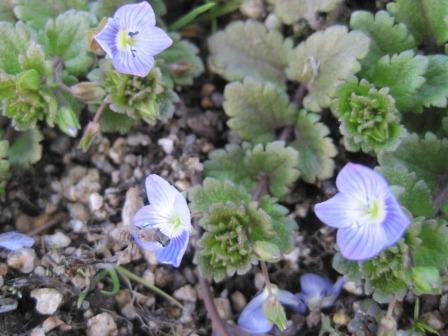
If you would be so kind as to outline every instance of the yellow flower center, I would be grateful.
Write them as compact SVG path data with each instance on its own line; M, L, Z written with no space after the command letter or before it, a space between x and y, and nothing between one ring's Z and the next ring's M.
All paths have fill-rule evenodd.
M371 219L373 221L377 223L382 223L386 215L384 202L378 199L374 199L369 205L366 213Z
M135 57L136 49L132 47L134 47L136 43L136 41L135 36L138 35L138 32L130 32L126 30L123 30L119 31L116 37L116 43L118 50L122 52L125 51L131 51L134 57Z

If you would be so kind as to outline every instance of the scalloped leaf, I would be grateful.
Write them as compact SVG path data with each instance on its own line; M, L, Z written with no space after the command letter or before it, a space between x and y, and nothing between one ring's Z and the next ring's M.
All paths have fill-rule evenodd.
M106 132L118 132L122 134L126 134L131 128L135 124L135 120L131 118L125 114L120 113L116 113L107 108L102 114L100 119L101 131Z
M350 27L355 30L361 31L371 38L370 48L368 56L361 62L364 66L374 65L378 59L387 54L395 54L407 50L416 48L416 43L414 38L404 23L396 23L394 19L387 11L382 10L373 15L372 13L365 11L356 11L352 13L350 20Z
M298 81L307 85L308 93L304 100L304 107L310 111L319 112L322 108L329 107L331 103L331 98L335 96L337 86L344 81L359 71L361 67L358 61L367 55L369 48L369 38L361 32L355 31L348 32L347 27L336 25L330 27L323 31L318 31L311 35L308 39L297 46L289 55L289 64L287 70L287 75L289 79Z
M417 97L417 90L424 84L425 80L424 76L428 66L428 58L421 55L416 55L413 51L409 50L396 55L389 56L389 55L384 56L379 60L375 69L370 79L377 87L388 87L396 102L397 109L401 112L409 111L416 103Z
M282 90L272 83L265 83L246 78L242 83L238 82L234 82L227 85L224 92L224 102L223 106L226 113L230 118L228 122L229 127L235 130L243 139L251 141L255 143L264 143L275 140L276 136L275 131L285 126L293 124L297 113L297 109L294 105L290 103L288 95Z
M448 20L446 19L448 16L448 2L445 0L396 0L395 2L387 5L388 10L399 22L403 22L410 30L419 44L423 41L425 37L434 37L438 44L442 44L448 40Z
M0 22L0 72L2 70L8 74L18 74L22 69L20 62L20 55L25 54L30 43L30 38L29 33L26 27L23 23L19 22L15 25L8 22Z
M410 172L414 172L418 180L422 180L426 182L431 191L435 193L443 181L448 178L448 139L438 139L433 133L427 133L424 137L420 138L415 134L411 134L404 138L399 147L394 152L384 152L379 154L378 161L382 167L404 167Z
M87 41L88 35L92 21L92 17L89 13L75 10L69 10L58 16L54 19L49 20L41 37L42 43L45 47L47 53L54 57L59 57L64 63L64 67L70 74L77 75L85 74L88 70L93 61L93 57L88 50L88 45Z
M414 172L409 172L407 168L401 165L399 166L394 166L378 167L377 169L388 181L390 185L396 188L400 202L406 208L415 216L420 216L431 217L435 215L435 211L431 191L423 180L419 180Z
M181 35L174 33L170 34L173 41L173 45L162 53L157 58L157 63L161 69L165 77L166 78L171 81L172 85L176 84L185 86L193 84L195 78L202 74L204 70L204 66L200 57L198 56L199 50L195 45L185 40L181 40Z
M432 106L439 107L446 107L448 103L447 101L448 95L448 56L444 55L429 55L427 57L429 61L427 69L424 75L426 81L419 89L417 93L417 99L418 103L426 107Z
M17 166L26 167L37 162L41 159L43 147L42 148L41 141L43 140L43 136L39 130L35 129L31 129L21 133L19 137L13 142L9 148L8 153L8 158L11 164Z
M315 0L311 1L305 0L275 0L275 13L285 24L290 25L295 23L301 19L306 19L312 28L316 29L318 25L317 17L318 13L329 13L336 9L343 0Z
M88 0L44 0L46 1L38 0L13 0L14 6L14 12L18 19L26 23L34 29L43 29L48 21L49 20L56 17L59 14L69 9L88 10Z
M240 21L229 24L224 31L220 31L211 36L208 42L210 51L210 55L208 61L211 69L222 76L228 81L241 80L246 76L250 76L257 80L267 80L284 86L286 78L284 71L288 64L288 54L292 48L292 41L284 39L280 32L273 30L268 30L262 23L250 20L244 22Z
M298 153L292 147L285 147L284 141L275 141L265 145L259 144L253 147L249 144L245 142L242 146L232 145L227 145L225 150L217 150L211 153L209 161L205 162L205 175L216 178L222 181L229 180L237 184L245 187L249 192L253 192L261 174L268 174L270 184L268 189L275 197L282 197L287 193L289 188L299 176L298 165ZM237 161L241 165L235 165Z
M298 167L302 178L307 182L314 183L318 180L323 180L332 177L335 166L333 158L337 155L337 150L331 138L328 136L329 130L324 124L319 122L320 118L318 114L312 113L302 110L299 114L296 124L296 140L290 145L299 151L299 162Z
M189 199L191 202L190 207L193 212L206 212L215 204L220 204L233 203L237 205L248 203L251 199L250 195L242 186L238 186L227 180L222 181L212 178L206 178L201 185L193 187L188 194Z

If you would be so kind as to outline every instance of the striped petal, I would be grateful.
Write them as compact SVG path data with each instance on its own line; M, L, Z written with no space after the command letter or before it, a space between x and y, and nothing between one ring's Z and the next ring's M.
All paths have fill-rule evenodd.
M402 237L404 233L410 225L410 221L409 217L405 214L397 200L395 199L394 195L390 194L390 195L386 200L386 217L382 225L388 242L386 246L392 246Z
M179 267L184 254L188 245L189 237L189 233L186 229L181 235L175 238L171 239L168 245L156 251L156 256L157 260L161 263L173 265L175 267Z
M364 211L360 202L348 194L343 193L339 193L326 201L315 205L314 210L317 217L324 223L329 226L336 228L342 228L351 226L362 217Z
M173 206L177 195L180 194L174 187L165 180L159 176L155 174L151 174L146 178L145 185L148 199L151 204L158 205L166 206L168 205Z
M122 6L115 12L114 17L119 23L121 27L126 27L130 31L137 31L139 28L147 26L155 26L156 23L155 14L152 8L146 0L138 4L131 4Z
M95 35L95 39L108 56L111 58L118 53L116 45L116 38L120 28L116 21L109 19L108 22L101 32Z
M155 62L154 58L152 56L146 57L137 51L138 52L133 53L129 50L130 51L117 51L112 57L112 62L115 69L119 72L124 74L128 74L141 77L146 77L154 66Z
M273 324L268 321L265 316L263 312L263 303L267 296L265 292L262 293L254 297L244 309L241 313L238 319L238 326L245 331L251 334L257 334L266 333L272 330Z

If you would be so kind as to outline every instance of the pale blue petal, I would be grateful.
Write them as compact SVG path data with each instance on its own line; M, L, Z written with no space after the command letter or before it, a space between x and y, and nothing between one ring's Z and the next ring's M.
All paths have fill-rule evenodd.
M124 74L128 74L141 77L146 77L150 71L153 67L155 62L154 58L150 56L146 57L137 51L135 54L132 54L130 50L128 51L122 51L124 52L117 51L112 57L112 62L115 69L119 72Z
M34 245L35 241L33 238L21 233L14 231L4 233L0 234L0 247L2 247L6 249L14 251L25 247L31 247Z
M321 308L325 308L333 306L333 305L340 293L345 282L345 279L341 277L332 287L326 294L326 295L321 302Z
M410 225L410 221L409 217L405 214L400 205L392 194L391 192L389 196L386 200L386 217L383 222L382 226L384 230L387 240L388 241L387 246L392 246L402 237L404 233Z
M322 295L324 296L331 291L333 287L333 283L327 279L316 274L312 273L309 273L302 275L300 279L301 291L305 296L311 296Z
M154 26L156 23L155 14L152 8L146 0L138 4L133 4L125 5L121 7L115 12L114 17L119 23L121 27L126 29L130 31L138 31L138 28L148 26Z
M364 225L338 229L337 237L337 243L343 256L347 259L360 261L372 258L379 254L387 245L388 240L381 224L365 224Z
M147 195L148 199L151 204L163 206L169 206L173 207L176 199L176 196L180 194L174 187L161 177L155 174L150 174L146 179L145 183Z
M118 52L116 44L116 37L118 33L119 29L118 23L111 19L109 19L108 22L101 32L95 35L95 39L101 47L106 53L109 57L113 58Z
M272 330L273 324L268 321L265 316L262 309L264 301L266 297L265 293L261 293L253 298L241 313L238 319L238 326L245 331L254 334L266 333Z
M306 305L295 295L285 290L279 290L278 295L279 301L284 305L292 309L298 313L303 315L306 311Z
M186 230L179 236L171 239L168 245L156 251L156 256L157 260L161 263L173 265L175 267L179 267L179 266L187 248L189 239L189 231Z
M360 218L365 210L363 210L362 205L358 200L345 193L338 193L326 201L315 205L314 210L317 217L324 223L329 226L336 228L341 228L350 226Z
M362 165L350 163L347 163L339 173L336 180L336 184L339 191L348 195L352 198L355 198L362 202L369 204L372 199L384 198L389 192L389 188L386 179L372 169Z
M142 53L143 57L153 57L166 49L171 46L173 42L166 32L161 29L157 27L150 27L147 29L142 30L135 38L136 42L135 48L137 51L137 55Z
M141 228L163 227L163 226L167 225L170 214L168 207L158 207L157 205L152 204L144 206L138 210L131 220L131 224L136 227Z
M187 203L185 199L182 194L178 193L178 194L175 199L174 207L177 214L178 214L183 226L186 230L191 230L191 216L189 208Z

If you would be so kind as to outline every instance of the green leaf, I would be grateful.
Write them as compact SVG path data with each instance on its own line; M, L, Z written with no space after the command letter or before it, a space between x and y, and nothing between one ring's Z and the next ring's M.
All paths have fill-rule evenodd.
M329 107L331 102L331 98L335 96L337 86L342 82L349 78L361 69L360 65L358 61L367 55L369 47L369 38L361 32L354 31L348 32L347 27L343 26L335 25L323 31L318 31L311 35L308 39L297 46L289 55L289 63L287 71L287 75L289 79L298 81L307 85L308 93L304 100L304 105L306 109L316 112L321 111L322 108Z
M363 66L373 66L383 56L389 54L395 54L407 50L416 48L415 40L404 23L396 23L393 17L387 12L382 10L373 15L372 13L365 11L356 11L351 14L350 23L351 28L362 32L371 38L370 48L368 56L362 61Z
M299 114L296 124L296 140L291 144L299 153L299 161L298 168L303 179L307 182L314 183L318 180L323 180L332 177L335 165L333 158L337 155L337 150L333 143L332 139L328 136L329 130L324 124L319 122L320 118L318 114L312 113L302 110Z
M26 23L34 29L42 29L46 26L47 21L55 17L59 14L69 9L88 10L88 0L44 0L46 1L38 0L12 0L14 4L14 12L18 19Z
M282 331L286 330L287 326L287 319L285 311L279 300L278 295L278 289L274 287L274 288L270 287L273 293L268 294L267 300L264 300L262 308L264 315L269 322L276 325L279 330Z
M395 166L391 164L384 167L382 166L377 169L388 181L391 186L399 187L399 195L400 203L410 211L415 216L421 216L430 217L434 216L435 212L431 191L423 180L419 180L414 172L410 172L406 167L401 165Z
M256 255L258 259L268 262L272 263L277 262L281 259L281 253L279 248L275 244L265 241L255 241L254 244L254 252Z
M344 142L347 149L351 151L358 151L360 148L366 152L385 150L392 150L397 146L403 133L403 127L399 122L399 117L398 112L395 107L395 101L389 94L388 88L377 89L370 83L363 78L360 82L356 81L349 81L341 85L338 89L338 98L334 105L333 110L339 118L341 122L340 130L344 137Z
M399 147L393 152L384 152L379 154L378 161L382 167L404 167L410 172L414 172L418 180L423 180L434 194L437 190L440 183L446 178L448 163L448 139L438 139L433 133L427 133L424 137L420 138L415 134L411 134L404 138Z
M417 218L412 225L408 234L412 248L412 256L416 267L434 267L440 271L448 265L448 230L447 223L442 220L426 220L423 218Z
M298 162L298 154L292 147L285 147L284 141L277 141L265 145L259 144L253 147L246 143L240 147L233 145L228 145L225 150L217 150L210 155L210 160L205 163L205 175L219 179L224 181L229 180L239 185L243 185L249 192L253 192L260 176L265 173L269 178L269 190L275 197L282 197L287 193L289 188L299 175L297 168ZM238 158L239 161L230 161ZM234 163L239 162L239 166Z
M448 40L448 22L445 17L448 17L448 2L444 0L396 0L396 1L387 5L388 10L399 22L403 22L410 30L419 44L423 41L425 37L434 37L438 44L442 44Z
M16 19L15 15L13 11L13 4L12 0L4 0L0 2L0 21L7 22L15 23Z
M441 294L442 290L442 280L439 273L438 269L434 267L413 267L412 270L412 275L416 290L418 294Z
M336 253L333 258L332 263L332 267L338 272L344 275L347 279L348 280L357 281L355 280L360 280L362 278L361 269L359 263L359 262L346 259L339 253Z
M290 25L295 23L301 19L306 19L312 28L317 29L318 25L317 17L318 13L328 13L336 9L343 0L315 0L311 1L303 0L275 0L275 14L286 24Z
M195 45L185 40L182 40L179 34L172 33L170 36L173 40L173 45L162 53L157 58L157 63L161 69L164 76L170 80L174 84L186 86L193 84L195 78L202 74L204 71L204 66L200 57L198 56L199 50Z
M209 40L210 55L208 60L211 69L222 76L228 81L237 80L242 80L244 77L249 76L257 80L270 81L283 86L286 79L284 71L288 64L288 54L292 48L292 42L289 40L285 40L279 32L274 30L269 31L262 23L250 20L245 22L240 21L229 24L224 31L220 31L211 36Z
M135 123L135 120L131 118L124 114L114 112L107 108L106 109L101 116L100 123L102 132L118 132L122 134L128 133L131 128Z
M282 90L272 83L261 82L246 78L242 83L238 82L234 82L227 85L224 92L224 102L223 106L226 113L230 118L228 122L229 127L237 131L242 138L257 143L264 143L275 140L276 136L275 132L283 127L294 123L297 113L297 109L294 105L290 103L288 95Z
M448 56L442 55L429 55L427 57L429 61L427 69L424 75L426 81L418 90L416 99L418 103L426 107L432 106L439 107L447 107L448 89Z
M413 51L409 50L393 56L386 55L379 60L375 69L370 79L377 87L388 87L396 102L397 107L400 112L404 112L410 109L415 105L417 90L424 84L425 80L424 75L427 69L428 63L428 58L421 55L415 55Z
M74 10L70 10L59 15L54 19L50 19L46 25L42 37L42 43L49 55L60 58L64 63L64 67L70 74L77 75L81 75L86 73L93 62L93 58L88 49L87 37L92 23L92 18L88 13Z
M233 203L237 205L244 204L251 200L250 194L240 186L238 186L229 181L221 181L211 178L206 178L202 185L191 188L188 195L191 202L190 207L193 212L206 212L215 204L225 204L229 202Z
M25 132L21 133L19 137L13 142L9 149L8 153L8 157L11 164L16 166L25 167L29 165L37 162L41 159L43 147L40 142L44 139L41 132L36 129L32 129Z
M20 62L20 55L25 54L30 40L29 32L23 23L19 22L15 25L7 22L0 22L0 45L2 46L0 49L0 69L9 74L18 74L22 69Z

